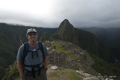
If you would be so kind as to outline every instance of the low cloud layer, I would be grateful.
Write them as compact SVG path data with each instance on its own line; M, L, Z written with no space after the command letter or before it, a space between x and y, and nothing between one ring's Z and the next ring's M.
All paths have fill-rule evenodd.
M58 27L61 22L65 19L67 19L76 27L114 27L120 27L120 14L119 16L120 10L120 0L46 0L42 1L38 0L22 0L18 2L15 0L4 0L4 1L0 3L0 22L10 23L14 24L18 24L31 26L46 27ZM10 4L5 4L8 2Z

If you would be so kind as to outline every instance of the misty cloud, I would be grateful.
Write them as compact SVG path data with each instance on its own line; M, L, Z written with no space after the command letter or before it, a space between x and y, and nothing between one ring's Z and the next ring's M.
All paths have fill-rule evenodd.
M61 21L65 19L68 19L71 23L72 24L76 27L89 27L93 26L100 27L120 27L120 14L119 16L120 10L120 1L118 0L49 0L52 1L51 5L47 6L49 7L52 6L48 11L50 11L44 14L41 13L45 10L41 8L39 10L39 5L36 7L35 7L29 11L28 12L26 7L26 13L25 10L21 11L12 11L0 8L0 22L4 22L8 23L19 24L43 27L58 27ZM29 5L32 4L31 6L35 6L35 4L29 3L28 3ZM36 8L35 12L34 9L34 8ZM47 3L47 0L46 0L46 4ZM44 5L46 6L48 5ZM22 7L21 9L23 9ZM45 9L47 9L46 7ZM40 16L39 14L40 12Z

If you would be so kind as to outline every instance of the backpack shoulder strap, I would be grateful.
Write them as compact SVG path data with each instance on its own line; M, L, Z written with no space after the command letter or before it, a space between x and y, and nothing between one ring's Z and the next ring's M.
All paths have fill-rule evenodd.
M43 60L45 58L43 45L42 42L39 41L38 44L41 51L43 55Z
M26 56L27 56L29 48L29 46L28 42L25 42L24 44L23 57L23 64Z

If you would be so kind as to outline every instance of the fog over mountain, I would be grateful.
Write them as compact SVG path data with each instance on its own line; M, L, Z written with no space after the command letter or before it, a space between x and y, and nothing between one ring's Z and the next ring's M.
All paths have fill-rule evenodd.
M120 0L34 0L22 0L18 1L14 0L2 0L0 3L0 22L15 24L25 25L29 26L46 27L50 27L48 28L54 27L58 27L59 23L60 22L64 19L68 19L75 27L89 27L93 26L98 27L120 27L120 14L119 16L120 10L120 4L119 6Z

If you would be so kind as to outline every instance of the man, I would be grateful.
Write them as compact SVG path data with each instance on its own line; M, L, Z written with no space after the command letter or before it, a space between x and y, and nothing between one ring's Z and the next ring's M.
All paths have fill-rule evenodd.
M40 42L37 41L38 35L36 30L32 28L30 29L28 29L27 32L26 37L27 35L28 41L29 42L27 42L20 46L20 47L17 54L17 67L20 75L22 79L23 80L47 80L46 74L48 59L48 53L44 44Z

